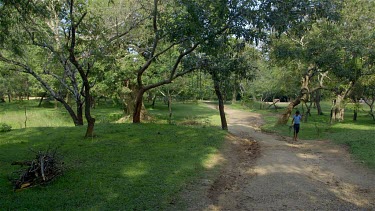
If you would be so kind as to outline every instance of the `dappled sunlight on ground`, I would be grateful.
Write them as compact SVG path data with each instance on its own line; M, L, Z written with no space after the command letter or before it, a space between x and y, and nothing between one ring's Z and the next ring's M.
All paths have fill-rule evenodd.
M224 158L222 154L218 153L214 154L211 154L208 158L203 161L202 165L207 169L211 169L221 164L225 163L226 159Z
M143 175L149 174L147 166L142 162L137 162L139 163L132 165L134 166L129 167L123 171L123 174L128 177L139 177Z
M267 166L264 166L260 168L257 168L253 171L259 176L263 176L275 173L290 173L303 174L301 173L311 170L308 168L300 168L296 166L282 165L271 165Z

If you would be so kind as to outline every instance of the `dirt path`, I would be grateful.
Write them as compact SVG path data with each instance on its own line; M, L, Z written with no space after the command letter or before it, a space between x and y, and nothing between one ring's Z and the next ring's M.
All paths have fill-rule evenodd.
M209 180L190 188L185 195L189 203L189 210L375 210L375 172L367 169L351 159L349 153L342 147L332 144L328 141L300 141L296 143L292 143L290 138L261 133L259 127L262 123L261 117L257 114L241 111L226 109L230 132L236 136L231 137L221 155L226 163L219 177Z

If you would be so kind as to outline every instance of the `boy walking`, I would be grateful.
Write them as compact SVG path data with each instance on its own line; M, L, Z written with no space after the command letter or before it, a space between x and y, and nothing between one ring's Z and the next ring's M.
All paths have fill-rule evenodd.
M294 135L293 140L296 141L297 141L299 131L300 127L301 118L302 118L299 111L297 110L295 114L294 116L293 114L292 125L294 129Z

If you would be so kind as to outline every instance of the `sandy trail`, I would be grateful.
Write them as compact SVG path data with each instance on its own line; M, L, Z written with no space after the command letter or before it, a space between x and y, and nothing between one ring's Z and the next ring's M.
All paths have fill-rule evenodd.
M260 133L259 127L262 123L262 119L258 114L242 111L226 109L230 132L236 136L231 138L222 153L226 164L219 177L210 182L205 181L191 188L186 195L189 202L189 210L375 210L375 172L370 170L351 159L349 154L343 147L332 144L328 141L299 141L293 144L290 137L282 137L271 134Z

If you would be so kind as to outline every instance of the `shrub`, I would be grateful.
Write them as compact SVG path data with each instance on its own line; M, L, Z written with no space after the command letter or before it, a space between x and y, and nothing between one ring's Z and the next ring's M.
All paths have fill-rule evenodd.
M13 128L9 125L5 123L0 123L0 132L6 132L11 131L11 128Z

